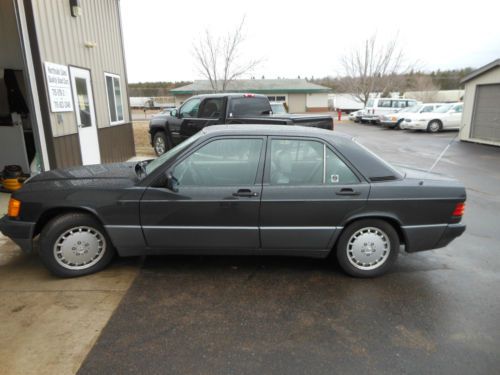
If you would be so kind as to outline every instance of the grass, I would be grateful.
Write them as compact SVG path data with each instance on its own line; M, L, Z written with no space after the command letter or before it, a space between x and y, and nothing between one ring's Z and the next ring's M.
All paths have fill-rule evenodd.
M137 156L156 156L152 147L150 143L150 135L148 131L149 127L149 121L133 121L133 129L135 145L136 153Z

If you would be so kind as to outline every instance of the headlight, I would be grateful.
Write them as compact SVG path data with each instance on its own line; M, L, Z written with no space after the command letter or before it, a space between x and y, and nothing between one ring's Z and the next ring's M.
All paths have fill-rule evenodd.
M408 119L408 118L403 121L407 122L411 122L411 119Z

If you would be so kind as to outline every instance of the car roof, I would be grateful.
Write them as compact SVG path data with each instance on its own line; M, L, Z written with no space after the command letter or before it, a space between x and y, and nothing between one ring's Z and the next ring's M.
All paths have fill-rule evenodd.
M310 136L324 138L352 139L353 137L340 132L312 127L283 125L255 124L238 124L232 125L229 124L225 125L214 125L203 128L203 133L208 134L229 135L233 134L250 135L260 135L264 136L268 135L287 136L302 136L306 137Z

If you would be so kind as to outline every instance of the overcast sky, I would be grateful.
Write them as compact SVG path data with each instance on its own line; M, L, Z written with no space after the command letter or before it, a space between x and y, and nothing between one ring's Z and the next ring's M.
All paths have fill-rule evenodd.
M335 75L339 73L339 57L376 32L380 41L398 34L408 60L417 61L423 70L458 68L469 66L478 67L500 57L500 4L498 0L450 1L435 0L431 1L386 1L298 0L294 1L186 0L177 1L155 0L121 0L125 47L129 82L194 80L201 78L196 69L192 51L193 42L208 28L215 35L234 29L242 18L246 17L246 39L243 54L251 58L263 58L263 63L251 74L259 78L263 75L267 78L284 77L288 78Z

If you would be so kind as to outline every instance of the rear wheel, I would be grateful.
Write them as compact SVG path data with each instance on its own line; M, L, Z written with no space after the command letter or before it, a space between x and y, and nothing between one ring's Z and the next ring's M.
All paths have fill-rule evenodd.
M40 257L45 266L54 274L61 277L75 277L90 274L101 270L109 264L116 253L104 229L98 220L89 214L77 213L71 213L59 216L50 221L43 229L40 235Z
M427 132L432 133L436 133L440 131L442 127L442 126L441 122L437 120L434 120L430 122L427 127Z
M338 241L336 251L338 261L343 270L351 276L360 277L374 277L384 274L390 268L397 258L400 245L398 234L390 224L382 220L374 219L365 219L354 222L344 229Z

